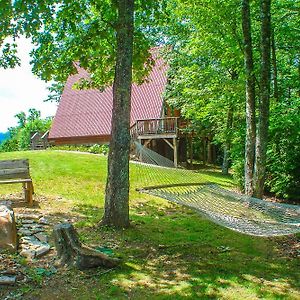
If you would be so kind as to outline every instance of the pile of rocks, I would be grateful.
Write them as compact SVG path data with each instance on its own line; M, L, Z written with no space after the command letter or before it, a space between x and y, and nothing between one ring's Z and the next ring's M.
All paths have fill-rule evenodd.
M48 242L48 237L47 232L49 224L48 220L39 214L38 213L28 214L14 213L12 209L8 205L2 206L2 209L0 204L0 246L14 252L18 249L20 255L25 257L31 260L42 256L49 252L51 248ZM11 259L8 258L4 253L2 258L0 253L0 258L2 265L0 268L0 286L5 285L14 285L18 281L24 277L21 270L21 266ZM16 238L18 234L19 239Z
M27 211L26 209L13 211L12 204L10 201L0 201L0 272L0 289L4 286L14 285L27 280L26 267L20 263L19 259L13 254L18 251L21 256L25 257L30 261L30 265L36 265L48 268L49 258L34 260L48 253L51 248L48 242L49 222L38 210L33 210ZM3 252L2 250L7 250Z
M17 218L17 224L19 239L19 243L20 255L31 259L40 257L49 252L51 248L48 242L48 237L46 232L49 225L48 220L42 216L37 214L16 214Z

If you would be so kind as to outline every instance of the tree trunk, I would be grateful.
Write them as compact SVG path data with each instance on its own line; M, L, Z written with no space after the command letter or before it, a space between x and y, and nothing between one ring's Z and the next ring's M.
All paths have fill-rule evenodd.
M130 124L131 94L132 72L133 40L134 20L134 0L116 0L118 11L117 38L116 65L115 70L115 75L113 87L113 100L112 127L110 147L108 159L108 174L106 187L105 206L105 210L102 223L106 225L110 225L118 228L129 227L129 166L130 136L129 132Z
M250 7L249 0L242 0L242 26L243 30L244 52L245 69L246 77L246 131L245 154L245 192L248 196L253 194L253 179L254 165L255 143L255 86L254 65L253 60L252 39L251 30Z
M229 174L229 163L230 149L228 144L226 143L224 146L223 153L223 157L222 170L222 174L227 175Z
M203 165L206 165L207 161L207 141L206 137L203 137L202 140L202 144L203 160Z
M227 133L226 141L224 147L224 151L222 169L222 173L226 175L229 173L230 156L231 140L229 132L231 132L232 128L233 118L233 110L232 105L229 105L228 111L227 114L227 123L226 127Z
M213 164L213 148L212 139L211 135L209 135L207 141L207 160L208 164Z
M254 195L259 198L262 198L263 194L264 184L265 180L266 158L268 135L269 114L270 92L270 71L271 29L271 15L270 10L271 4L271 0L261 0L261 63L260 96L259 111L258 128L256 144L256 158L255 162L254 185Z
M189 140L189 153L190 163L190 167L193 168L193 137L190 137Z
M274 90L273 95L275 100L278 101L279 99L278 83L277 66L276 51L275 38L274 33L274 29L272 30L271 41L272 56L273 74L273 81L274 87L273 85Z

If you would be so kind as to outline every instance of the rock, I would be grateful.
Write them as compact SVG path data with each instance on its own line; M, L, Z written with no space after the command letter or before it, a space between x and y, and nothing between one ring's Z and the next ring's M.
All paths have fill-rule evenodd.
M39 233L44 231L44 229L41 225L37 224L25 224L19 229L19 233L24 236L30 236L34 234Z
M33 220L37 220L42 217L41 216L40 214L27 214L19 213L16 215L17 219Z
M32 219L22 219L22 224L33 224L34 222L34 220Z
M40 224L47 225L49 224L49 220L46 218L45 217L41 217L38 221Z
M12 208L12 202L9 200L0 200L0 206L3 205L9 208Z
M49 244L41 244L37 245L24 245L24 249L20 252L20 255L28 258L31 259L40 257L46 254L50 251L51 248Z
M0 205L0 249L7 249L11 251L16 251L18 246L17 241L17 232L15 218L14 212L12 209L5 205Z
M22 227L22 228L34 231L44 231L44 227L38 224L24 224Z
M33 259L35 256L35 250L31 249L23 249L20 253L21 256L26 257L30 259Z
M44 255L50 251L50 245L46 244L44 245L43 245L36 249L35 257L40 257Z
M25 236L21 238L20 239L20 243L23 244L39 245L40 243L36 237L32 236Z
M31 259L39 257L44 255L49 252L50 248L50 246L48 243L42 242L36 237L34 236L25 236L27 237L22 237L20 240L22 250L19 254L23 256Z
M48 238L47 235L41 233L37 233L33 235L39 240L39 241L43 243L47 243L48 242Z
M16 282L16 276L0 276L0 285L14 285Z
M33 234L29 229L20 228L18 231L19 234L25 236L29 236Z
M15 268L11 267L12 268L9 268L3 271L1 271L1 275L15 275L17 274L17 270Z

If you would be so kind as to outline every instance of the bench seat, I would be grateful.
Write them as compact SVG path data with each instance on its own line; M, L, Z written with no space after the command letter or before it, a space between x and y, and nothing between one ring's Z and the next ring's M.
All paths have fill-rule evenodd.
M33 205L33 198L32 196L34 192L32 178L31 180L29 169L29 163L28 159L20 159L16 160L0 160L0 184L10 184L21 183L23 184L23 188L25 195L25 200L29 203L29 207Z
M32 179L11 179L9 180L0 180L0 184L6 184L21 183L32 182Z

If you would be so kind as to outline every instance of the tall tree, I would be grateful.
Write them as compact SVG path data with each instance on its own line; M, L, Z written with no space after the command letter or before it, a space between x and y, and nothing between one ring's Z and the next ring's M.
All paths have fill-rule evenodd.
M246 195L253 195L253 176L254 170L255 148L255 81L254 66L253 57L253 53L252 38L251 27L250 4L250 0L242 0L242 27L243 31L244 51L245 70L246 76L246 130L245 153L245 168L244 173L245 179L244 188Z
M105 210L103 218L103 223L107 225L112 225L118 227L128 227L129 223L129 162L130 140L129 130L130 124L131 93L132 73L133 39L134 23L134 0L117 0L118 19L116 25L117 39L116 62L113 89L113 104L111 141L108 159L108 173L106 189L105 204Z
M163 8L163 1L152 1L140 0L134 7L134 0L105 0L101 1L87 0L47 0L43 1L35 0L17 0L13 3L14 30L31 38L36 47L32 52L33 72L46 81L53 80L58 83L64 82L70 74L77 72L76 65L85 68L91 75L89 80L83 80L76 84L76 88L101 88L113 84L113 109L111 149L109 155L105 211L102 223L119 227L126 227L129 223L128 207L129 179L129 134L131 83L133 78L140 83L151 68L152 62L149 51L150 41L145 34L150 23L155 21ZM132 68L135 72L133 77Z
M213 1L207 0L188 1L174 0L175 4L171 9L174 22L165 26L168 37L167 41L172 43L173 49L170 62L170 86L167 94L169 103L181 108L182 114L189 119L199 133L214 132L214 141L226 149L227 137L229 131L230 153L231 164L234 175L241 187L245 187L245 151L246 110L244 106L245 100L245 59L243 67L244 51L250 49L243 46L249 44L254 54L250 54L250 70L247 74L252 88L249 89L252 101L249 107L252 113L247 116L251 134L250 142L251 166L247 168L252 174L246 182L254 183L255 137L260 115L261 104L257 105L259 101L261 81L263 77L260 60L261 29L262 21L259 17L260 13L260 1L254 1L230 0L226 1L218 0ZM299 129L299 96L300 64L299 53L300 33L298 29L300 25L299 6L294 0L279 0L272 2L272 15L273 41L273 71L271 91L277 101L270 101L270 133L268 139L266 189L277 194L278 196L299 198L299 153L298 148L300 136ZM242 3L243 10L248 19L244 25L250 24L248 32L252 40L248 43L244 43L242 28L242 14L233 9ZM232 130L225 118L231 102L234 109ZM226 80L227 75L231 69L237 70L239 76L237 80L230 82ZM253 185L249 184L250 190L249 194L253 193ZM226 163L227 155L223 155ZM249 1L251 5L251 21L250 10ZM256 102L256 115L254 112Z
M260 41L261 51L260 91L259 112L256 144L255 161L254 184L254 195L259 198L262 198L264 188L266 164L266 159L268 139L269 114L270 106L270 62L271 40L271 0L261 0L261 37Z
M181 108L182 115L191 121L195 133L206 137L211 134L214 142L224 149L224 173L227 173L232 154L236 150L231 147L234 132L237 132L237 127L243 122L237 122L237 118L241 118L240 108L243 104L243 77L239 76L243 69L243 57L241 51L240 14L235 9L240 1L236 0L226 2L218 0L214 1L202 0L188 2L179 1L172 9L173 23L166 26L167 41L171 43L173 51L168 56L170 63L169 80L170 84L166 95L169 104ZM206 144L206 139L203 139L203 144ZM224 114L225 110L229 114Z

